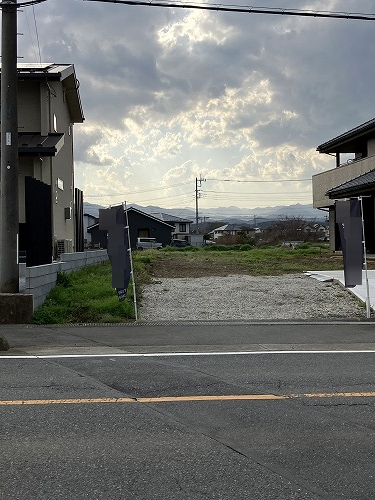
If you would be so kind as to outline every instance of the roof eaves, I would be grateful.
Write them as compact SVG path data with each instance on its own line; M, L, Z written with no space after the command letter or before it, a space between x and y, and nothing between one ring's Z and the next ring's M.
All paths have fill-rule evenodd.
M338 146L344 143L359 137L371 131L375 131L375 118L370 120L342 134L318 146L317 149L318 152L323 153L329 150L333 147Z
M128 213L130 211L134 211L138 213L148 217L171 228L174 228L174 226L169 224L158 218L153 216L152 215L141 211L133 207L129 207L130 208L127 208Z

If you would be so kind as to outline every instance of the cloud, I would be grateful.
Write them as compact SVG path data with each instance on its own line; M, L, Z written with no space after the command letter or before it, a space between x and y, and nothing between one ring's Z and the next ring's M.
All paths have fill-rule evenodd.
M201 173L215 178L298 179L334 166L334 161L315 152L318 145L371 118L369 105L372 101L375 70L372 64L373 26L372 22L199 11L195 10L140 7L76 0L50 0L35 7L42 60L75 63L86 120L85 124L75 126L76 181L87 196L118 187L132 193L155 189L155 200L171 192L156 190L172 182L190 182ZM20 31L26 33L19 41L19 53L26 60L34 61L38 53L30 6L19 14ZM342 3L337 0L285 0L285 7L322 10L342 10ZM369 0L346 0L345 11L371 12L374 4ZM174 190L193 205L190 195L191 186L186 184ZM267 7L281 7L280 0L267 0ZM306 193L306 204L312 201ZM283 185L281 191L289 189Z

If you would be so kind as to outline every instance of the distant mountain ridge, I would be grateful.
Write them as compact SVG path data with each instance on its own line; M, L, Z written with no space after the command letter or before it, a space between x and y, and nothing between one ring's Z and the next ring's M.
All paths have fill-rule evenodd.
M324 221L329 213L313 208L312 204L295 204L293 205L283 205L271 207L259 207L252 209L245 209L233 206L207 209L199 209L199 215L200 221L204 218L213 221L230 221L231 223L240 222L244 222L254 224L262 220L276 220L283 217L299 217L310 220ZM195 211L190 208L173 208L169 209L151 205L143 206L132 204L128 206L131 206L148 214L161 212L188 219L195 223ZM84 202L83 205L85 213L98 217L100 208L106 208L105 206Z

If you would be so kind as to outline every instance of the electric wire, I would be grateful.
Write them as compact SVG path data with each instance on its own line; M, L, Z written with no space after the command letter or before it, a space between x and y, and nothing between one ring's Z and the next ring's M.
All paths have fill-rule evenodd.
M241 183L271 183L276 182L274 183L285 182L301 182L310 181L311 183L311 178L299 179L289 179L269 180L245 180L227 179L209 178L204 179L207 181L234 182Z
M248 6L244 5L212 4L204 2L200 3L192 1L188 2L175 0L173 1L133 0L82 0L94 2L122 4L133 6L161 7L168 8L198 9L199 10L218 11L253 14L264 14L290 16L324 18L331 18L351 20L364 20L375 21L375 13L348 12L315 10L311 9L307 10L301 9Z
M226 194L231 194L248 196L250 194L248 193L241 193L229 191L225 191L207 190L202 190L203 193L207 193ZM261 195L276 194L278 195L283 193L271 191L269 192L263 192L249 193L255 195L256 193L256 195L261 194ZM307 193L311 194L311 190L309 191L287 191L289 192L284 194L295 194L293 193L302 194L307 194Z
M39 57L39 63L42 64L41 51L40 45L38 28L36 18L35 11L35 7L34 5L32 6L33 12L34 22L36 37L38 49Z
M29 20L27 13L27 9L26 9L22 12L24 12L30 38L33 52L34 52L34 57L36 62L38 59L35 42L33 39L33 38L30 25Z
M191 185L191 182L182 182L184 183L180 183L161 187L157 188L148 189L146 190L132 191L132 194L135 195L143 193L152 192L168 189L174 187L179 187L185 185ZM106 197L110 195L102 194L100 195L85 195L85 197ZM122 193L113 193L109 196L121 196L124 194Z

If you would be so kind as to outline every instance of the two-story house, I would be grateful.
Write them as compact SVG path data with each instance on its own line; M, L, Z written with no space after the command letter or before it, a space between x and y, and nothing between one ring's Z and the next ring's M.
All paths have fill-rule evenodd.
M346 199L362 196L364 225L367 251L375 254L375 118L326 142L318 147L316 151L334 156L336 165L333 169L312 176L313 192L313 206L317 208L329 211L330 246L332 250L338 250L340 246L339 232L336 226L335 200ZM341 163L342 154L352 153L353 158Z
M73 138L73 125L84 121L79 91L79 83L75 74L74 66L69 64L18 64L19 184L19 249L26 253L26 265L31 266L50 263L61 251L83 251L83 200L82 192L74 187Z
M235 224L226 224L224 225L214 229L207 234L211 235L212 239L216 240L222 236L226 236L230 235L233 236L237 236L240 234L249 234L249 233L254 231L254 228L252 228Z
M174 230L172 233L172 239L182 239L188 241L188 237L190 233L190 225L193 221L186 219L182 218L165 213L152 213L153 217L155 217L168 224L174 226Z

